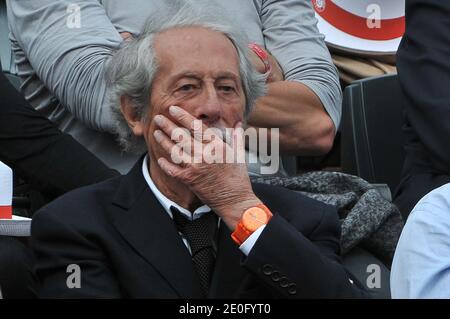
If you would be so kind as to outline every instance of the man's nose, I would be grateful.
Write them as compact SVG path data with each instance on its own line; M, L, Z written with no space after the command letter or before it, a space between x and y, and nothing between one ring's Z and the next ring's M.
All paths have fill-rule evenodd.
M202 97L199 101L199 105L197 105L195 114L197 118L207 123L204 124L212 124L218 121L221 117L222 108L220 99L216 90L213 86L208 88L206 88L202 95Z

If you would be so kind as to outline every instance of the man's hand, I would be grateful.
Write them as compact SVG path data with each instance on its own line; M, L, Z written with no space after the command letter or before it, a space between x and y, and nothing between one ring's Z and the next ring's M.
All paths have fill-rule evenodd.
M164 157L158 158L158 163L163 171L170 176L175 178L189 187L194 194L205 204L215 211L217 215L221 217L230 229L233 232L244 211L248 208L262 203L253 192L247 170L244 153L245 147L240 122L232 129L231 142L225 143L219 134L211 134L205 138L208 127L203 124L196 128L193 123L201 123L189 113L179 107L171 106L170 111L173 121L162 115L155 116L154 121L161 130L155 130L154 135L155 139L168 154L171 160ZM223 154L221 162L211 163L210 154L218 154ZM226 154L236 154L244 160L240 161L234 155L232 163L225 163ZM171 138L177 136L176 145ZM180 130L181 127L188 130ZM203 134L199 134L200 128ZM194 147L194 143L199 143ZM188 145L193 147L184 147Z
M280 150L282 154L309 156L320 156L329 152L333 145L335 134L335 128L334 123L321 101L314 91L305 84L294 81L285 80L283 71L275 58L268 52L259 46L255 49L253 43L250 47L250 60L257 72L264 73L266 68L264 63L257 53L263 50L271 67L271 72L266 80L267 86L266 95L258 99L247 121L248 127L261 128L279 128Z
M133 39L133 35L131 33L127 32L121 32L120 35L124 41L129 41Z
M284 79L284 75L282 70L276 59L270 54L266 51L271 68L271 71L268 78L266 82L269 83L281 81L285 80ZM259 73L265 73L265 65L261 59L256 53L251 50L250 57L250 59L253 66Z

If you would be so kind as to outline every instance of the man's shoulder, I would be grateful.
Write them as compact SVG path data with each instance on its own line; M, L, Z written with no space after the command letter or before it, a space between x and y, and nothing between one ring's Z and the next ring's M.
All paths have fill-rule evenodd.
M44 217L71 222L69 221L77 222L81 220L85 217L90 220L102 214L107 207L111 204L115 193L123 177L121 176L109 179L105 181L76 189L65 194L48 204L35 213L33 217L33 221Z
M439 220L438 224L446 224L450 226L450 182L432 191L423 197L416 205L409 216L408 221L412 221L421 220L423 223L423 219L435 219Z

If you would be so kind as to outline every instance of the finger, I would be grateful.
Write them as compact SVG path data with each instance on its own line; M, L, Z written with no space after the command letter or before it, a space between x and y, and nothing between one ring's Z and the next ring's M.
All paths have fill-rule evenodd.
M228 143L230 140L227 135L227 129L223 129L216 127L210 127L203 132L203 141L208 143L217 140L224 141L222 142ZM231 139L231 135L230 133L230 137Z
M179 129L174 129L172 132L172 136L170 136L170 140L175 144L176 144L182 148L188 155L192 155L193 152L192 147L195 140L192 137L190 133L187 129L183 128L177 128Z
M133 39L133 37L131 33L127 32L121 32L120 35L124 41L128 41Z
M262 74L265 73L265 66L261 59L251 50L249 55L251 63L254 68L257 72Z
M270 74L268 78L268 82L276 82L283 81L284 79L284 75L283 71L280 66L276 59L272 56L269 56L269 60L272 67L271 70Z
M159 158L157 162L160 167L166 174L170 176L175 177L180 175L183 169L175 164L171 163L166 159L164 158Z
M174 143L166 134L159 130L155 130L153 135L156 141L161 147L170 157L173 163L178 164L188 164L192 162L191 157L186 151L190 152L190 147L186 148Z
M241 122L238 122L235 126L233 130L232 147L236 155L236 159L237 163L245 163L245 146L244 131L243 126Z
M178 126L165 116L159 114L154 117L154 121L157 126L168 136L174 141L177 142L181 142L182 139L186 141L187 141L192 138L191 137L190 131L186 129Z
M177 106L171 106L169 109L170 114L173 118L178 123L183 127L191 131L194 138L200 141L202 141L203 136L202 132L204 132L208 127L200 120L199 120L185 110Z

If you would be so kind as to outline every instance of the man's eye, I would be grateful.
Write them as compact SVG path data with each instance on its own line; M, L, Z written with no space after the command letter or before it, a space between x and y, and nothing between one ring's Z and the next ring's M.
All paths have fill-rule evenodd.
M187 84L182 86L177 90L187 92L194 90L196 87L195 85L191 84Z
M234 87L232 86L221 86L218 88L222 91L226 93L230 93L234 91Z

